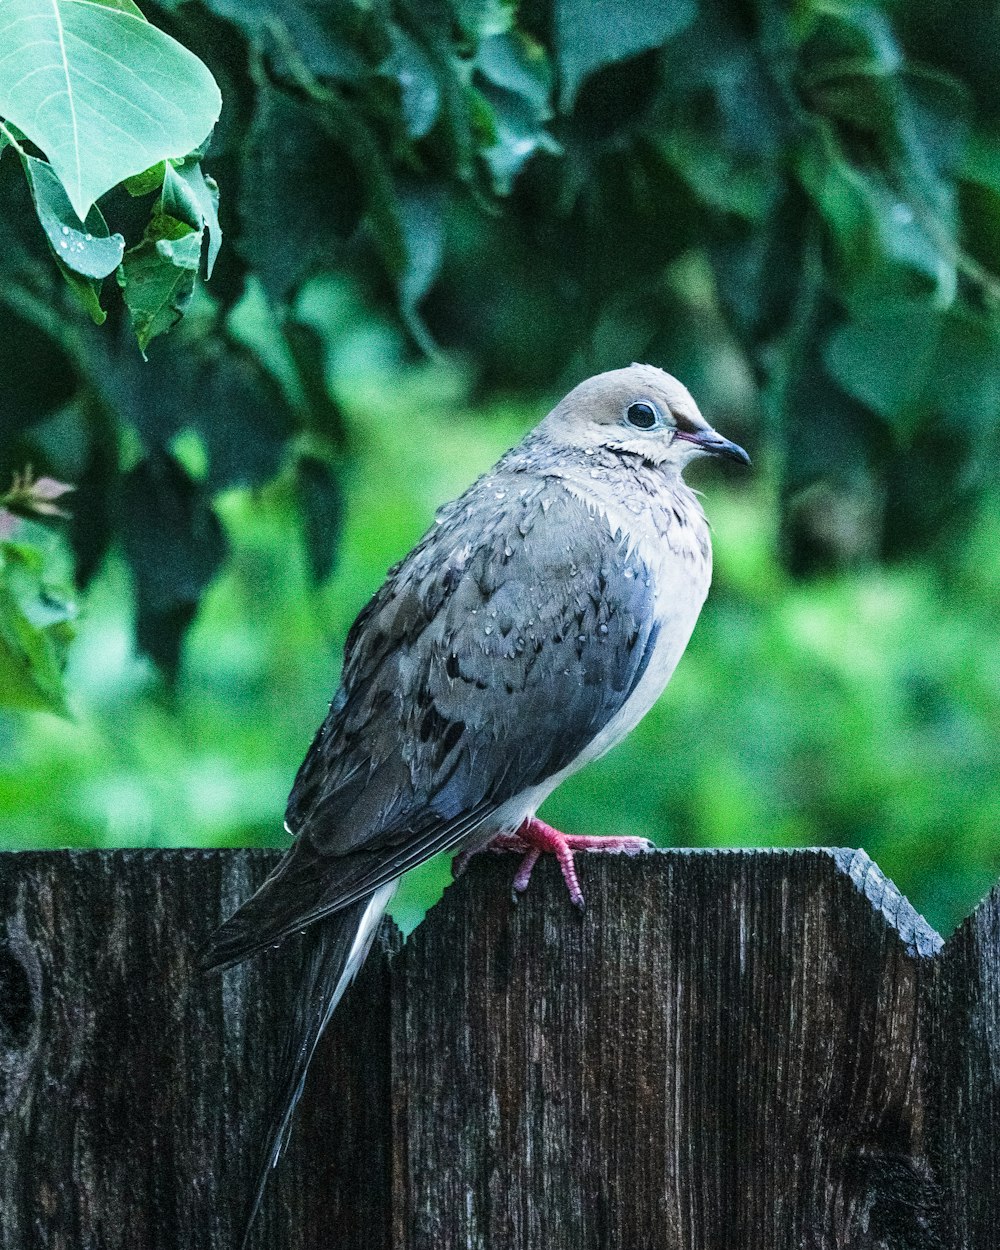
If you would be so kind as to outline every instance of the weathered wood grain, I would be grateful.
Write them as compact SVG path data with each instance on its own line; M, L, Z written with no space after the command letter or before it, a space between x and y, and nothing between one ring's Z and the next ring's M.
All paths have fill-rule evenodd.
M258 1159L260 1126L269 1113L272 1074L282 1051L282 1019L295 992L294 948L210 979L196 971L198 948L212 926L255 887L278 857L263 852L137 852L0 855L0 1246L5 1250L236 1250L249 1181ZM386 961L373 957L317 1056L309 1098L288 1156L272 1181L251 1245L262 1250L324 1247L380 1249L388 1245L388 987Z
M919 993L939 941L863 855L669 852L639 860L594 856L580 858L587 913L577 920L549 864L530 900L513 910L506 895L511 865L485 858L415 933L394 965L394 1070L395 1155L395 1247L419 1250L441 1247L734 1248L936 1246L935 1239L882 1242L873 1230L901 1226L900 1202L927 1206ZM902 1168L906 1177L904 1198L892 1178Z
M336 1018L308 1085L290 1152L273 1177L252 1245L270 1250L495 1250L1000 1250L1000 890L995 892L945 946L862 852L670 852L640 858L578 857L588 908L581 919L569 905L553 864L541 864L526 899L510 904L511 859L482 856L395 956L375 955ZM0 1248L57 1247L234 1250L295 986L297 950L283 950L215 980L195 973L196 950L216 920L250 892L275 858L262 851L23 854L0 857Z
M928 1065L933 1075L932 1096L928 1112L931 1162L949 1199L947 1206L946 1245L979 1250L1000 1250L1000 887L996 887L950 938L934 968L935 977L927 987L925 1013L928 1023Z

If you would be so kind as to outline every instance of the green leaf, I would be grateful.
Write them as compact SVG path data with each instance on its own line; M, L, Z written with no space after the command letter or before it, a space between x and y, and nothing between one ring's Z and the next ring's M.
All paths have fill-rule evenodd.
M845 391L888 419L905 436L912 434L924 414L920 399L928 378L941 333L941 317L928 301L912 300L866 310L864 320L841 326L828 341L825 362L833 377Z
M140 197L160 189L162 186L167 166L166 161L159 161L154 165L138 174L124 180L123 185L128 194L134 197Z
M352 140L350 110L330 123L309 108L280 91L264 87L258 92L256 110L246 146L246 173L241 190L241 228L236 247L252 267L271 298L281 298L332 256L336 241L355 232L365 207L365 182L378 172L379 152L363 168L348 147Z
M954 181L967 139L968 93L959 82L936 69L908 61L887 16L871 4L815 6L811 34L802 53L809 70L802 75L804 97L817 117L816 135L821 136L828 184L823 211L829 221L839 223L840 242L854 255L851 266L859 277L867 270L873 286L885 276L872 277L872 267L885 265L919 272L935 282L940 307L949 306L958 291L956 261L959 251ZM912 279L896 274L894 280L912 286ZM812 157L805 157L806 180Z
M978 451L996 438L997 396L1000 392L1000 319L995 312L990 316L976 315L968 311L954 309L945 318L939 355L933 371L932 395L935 406L961 433L961 437Z
M482 40L509 30L515 20L515 0L451 0L459 23L464 31L475 40Z
M102 287L102 280L89 278L70 269L57 255L54 259L59 270L83 309L88 314L95 325L102 325L108 316L100 302Z
M135 576L138 615L137 634L139 645L170 675L177 673L183 632L194 616L206 590L221 566L226 553L226 538L204 488L192 480L172 457L160 453L141 462L122 480L120 504L127 521L123 531L125 553Z
M336 476L325 461L315 456L303 455L296 464L295 483L309 568L314 583L321 584L332 572L343 515L342 493Z
M7 588L0 583L0 707L61 712L65 710L62 694L60 673L44 632L33 627L21 611Z
M752 221L763 222L773 210L783 189L783 181L778 171L763 163L744 158L728 144L720 141L714 136L701 135L679 127L663 141L663 153L701 200L727 213L733 213Z
M544 49L539 45L518 34L499 35L483 40L478 49L475 62L476 70L496 86L521 97L534 108L536 119L545 120L551 117L552 71Z
M353 82L362 78L368 69L358 47L354 21L359 22L369 37L379 32L382 5L358 6L352 3L330 3L326 0L204 0L204 7L240 28L255 47L266 54L278 77L295 77L290 62L297 61L311 73L323 78Z
M659 46L680 31L694 19L696 12L694 0L647 0L643 4L631 0L555 0L555 36L556 56L560 77L560 105L563 111L570 111L584 79L600 68Z
M210 278L221 244L222 236L218 218L218 187L213 178L205 177L199 163L195 161L174 167L168 165L164 173L161 212L185 223L200 233L203 229L207 230L209 239L206 261L206 276Z
M164 215L157 215L152 220L142 243L126 253L117 273L140 349L144 354L152 339L168 330L180 320L192 296L201 254L202 232L194 230L186 223Z
M546 124L552 115L551 99L552 77L548 61L541 47L518 35L500 35L486 40L480 45L475 62L478 89L489 106L491 142L481 150L492 173L494 188L500 195L509 193L514 178L535 152L539 150L557 154L562 150L548 132Z
M231 350L213 356L195 375L195 384L186 405L205 443L209 460L207 487L215 492L234 486L257 486L273 479L286 459L288 443L294 432L296 419L278 385L250 354ZM240 413L239 431L236 436L229 421L219 420L218 413Z
M391 29L392 51L380 68L380 73L396 82L399 87L403 120L409 137L416 139L425 136L433 125L440 111L441 93L433 64L418 43L397 25Z
M523 97L485 84L483 94L492 112L494 141L481 152L492 173L494 190L499 194L509 194L515 177L538 150L556 154L563 150L544 127L534 106Z
M437 349L418 313L419 302L426 295L438 274L443 257L445 200L439 187L434 184L406 181L400 185L398 210L406 251L405 267L398 280L401 313L407 327L419 345L430 354Z
M0 706L29 710L43 710L64 714L66 710L63 692L61 670L65 647L72 636L73 605L44 581L44 560L40 552L26 544L4 543L0 545Z
M946 218L903 196L877 169L867 173L856 168L834 147L818 144L807 147L799 164L799 173L841 251L845 283L883 290L888 282L898 286L907 284L905 275L891 270L912 271L933 282L939 307L946 307L953 300L957 285L956 252L941 245L954 230L951 207Z
M124 238L119 234L111 235L102 213L96 205L91 207L82 225L67 197L64 188L51 165L34 157L25 156L23 160L38 217L57 257L68 267L86 278L103 279L118 267L124 252Z
M114 7L87 0L6 0L0 8L0 115L15 123L46 156L60 178L76 213L83 221L95 200L115 185L168 157L184 157L206 137L219 115L222 97L206 65L172 38L146 22L132 4Z

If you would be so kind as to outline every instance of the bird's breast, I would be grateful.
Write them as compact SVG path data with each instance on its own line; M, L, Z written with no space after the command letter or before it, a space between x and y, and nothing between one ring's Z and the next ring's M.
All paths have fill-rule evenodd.
M655 638L646 667L629 698L577 757L557 778L553 778L552 788L571 773L607 752L627 735L647 713L664 690L687 645L707 595L711 579L711 548L707 523L694 494L683 487L683 495L670 493L632 507L603 492L589 492L585 500L595 521L608 529L612 535L624 535L629 549L649 571L654 615L653 629Z

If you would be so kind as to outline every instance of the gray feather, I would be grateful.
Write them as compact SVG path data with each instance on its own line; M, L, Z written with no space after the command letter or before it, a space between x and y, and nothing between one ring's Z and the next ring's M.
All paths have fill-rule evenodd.
M603 490L621 493L623 472L647 526L655 523L654 540L685 552L683 529L702 516L693 495L680 482L673 510L653 505L662 484L655 469L610 453L600 456L554 449L536 433L439 514L435 524L405 560L393 568L348 635L340 687L295 779L285 820L297 843L266 884L214 937L206 961L223 967L356 900L441 851L483 842L500 830L504 805L566 770L624 707L647 669L659 638L661 619L652 572L643 546L571 488L582 477L597 501Z
M483 479L448 510L405 562L396 568L361 616L347 644L342 685L298 775L288 804L288 827L323 856L349 856L359 851L396 856L407 842L422 840L426 824L444 826L471 811L495 810L517 794L565 768L627 700L648 662L657 627L648 567L624 534L614 534L557 480L515 468ZM493 497L500 490L511 497L501 510Z

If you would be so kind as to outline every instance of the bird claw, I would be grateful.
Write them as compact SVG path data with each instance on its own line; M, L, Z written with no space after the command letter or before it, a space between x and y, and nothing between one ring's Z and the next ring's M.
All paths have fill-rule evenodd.
M515 832L499 834L482 849L497 852L514 852L523 856L512 883L512 900L515 904L528 887L534 867L543 853L555 854L573 905L583 914L585 902L577 877L573 855L578 851L592 851L633 856L653 850L653 844L649 839L634 837L567 835L534 818L528 818ZM463 852L453 860L453 874L456 878L464 872L474 852Z
M452 863L452 874L455 879L463 875L473 857L485 851L490 851L498 853L512 852L524 855L530 851L531 847L516 833L503 833L495 835L485 846L470 850L463 851L454 856Z

